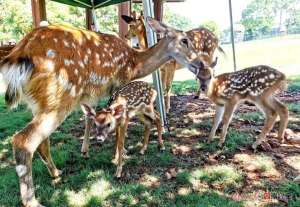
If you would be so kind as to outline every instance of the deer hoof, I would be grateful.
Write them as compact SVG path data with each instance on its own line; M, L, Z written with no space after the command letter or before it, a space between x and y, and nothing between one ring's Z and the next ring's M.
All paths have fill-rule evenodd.
M55 169L52 176L54 178L58 178L62 175L62 171L57 169Z
M159 146L158 147L160 151L165 151L165 146L163 145Z
M81 152L81 156L85 159L88 159L89 157L89 153L87 152Z
M119 179L120 177L121 179L122 169L123 168L118 167L116 173L115 172L115 177Z
M141 149L139 153L142 155L146 154L145 153L145 149Z
M25 206L26 207L46 207L42 205L34 198L33 200L28 202Z

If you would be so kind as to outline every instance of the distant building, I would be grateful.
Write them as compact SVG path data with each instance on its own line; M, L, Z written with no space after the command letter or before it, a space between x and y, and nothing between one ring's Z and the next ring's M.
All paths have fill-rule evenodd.
M244 40L245 28L242 24L236 24L232 27L234 27L234 38L235 42L240 42ZM221 43L225 44L227 43L231 43L231 33L229 28L228 30L225 30L228 32L224 32L221 38Z

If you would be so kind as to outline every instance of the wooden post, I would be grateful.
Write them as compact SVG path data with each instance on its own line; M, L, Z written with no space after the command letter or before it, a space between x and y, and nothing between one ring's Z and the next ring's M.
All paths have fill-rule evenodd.
M93 24L92 11L91 9L86 9L86 29L91 30L93 30L92 25Z
M128 26L127 23L126 23L122 20L121 15L126 15L130 16L131 4L130 2L126 2L118 4L118 9L119 25L119 36L123 39L125 39L125 34L126 34L128 30Z
M155 0L154 3L154 13L155 19L159 20L157 21L162 21L163 17L163 0Z
M39 27L41 21L45 21L47 20L46 15L46 11L45 0L31 0L32 10L33 21L34 27Z

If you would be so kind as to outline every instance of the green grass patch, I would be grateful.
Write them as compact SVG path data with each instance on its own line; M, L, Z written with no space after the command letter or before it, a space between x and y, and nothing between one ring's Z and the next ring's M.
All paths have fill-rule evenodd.
M174 81L172 85L172 92L177 95L185 95L187 93L193 93L197 91L199 87L198 84L196 80L188 80L184 81Z
M289 104L288 105L288 110L291 112L299 114L300 112L300 103L291 103Z
M262 114L258 112L250 112L246 113L240 113L238 116L242 119L257 123L262 123L264 120L264 118Z

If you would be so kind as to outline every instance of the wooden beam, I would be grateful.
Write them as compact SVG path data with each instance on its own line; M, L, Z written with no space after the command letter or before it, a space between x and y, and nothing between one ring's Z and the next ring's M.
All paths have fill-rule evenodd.
M163 17L163 0L155 0L154 3L154 13L155 19L159 20L157 21L162 21Z
M92 11L91 9L86 9L86 29L91 30L93 30L92 26L93 22Z
M34 27L39 27L41 21L45 21L47 20L46 13L46 7L45 0L31 0L32 10L33 21Z
M125 36L128 30L128 24L124 22L122 18L121 19L121 15L126 15L130 16L131 4L130 2L126 2L118 4L118 8L119 30L119 36L123 39L125 39Z

